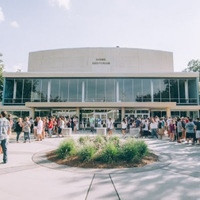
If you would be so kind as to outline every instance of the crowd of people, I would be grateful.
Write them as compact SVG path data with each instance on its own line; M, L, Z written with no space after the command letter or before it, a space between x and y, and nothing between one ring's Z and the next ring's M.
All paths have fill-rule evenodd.
M24 143L26 143L27 139L30 143L30 133L33 133L34 139L36 139L36 141L41 141L46 137L52 137L52 135L57 135L58 137L62 137L63 135L62 129L66 127L71 127L75 134L78 129L78 121L77 117L36 117L35 121L33 118L26 117L23 122L22 118L18 118L17 122L15 124L14 130L16 133L16 141L19 142L19 138L21 133L24 132Z
M32 133L35 140L38 141L42 141L46 137L52 137L52 135L56 135L58 137L63 137L63 129L66 127L71 128L75 134L79 128L78 116L69 117L37 117L34 119L27 117L23 118L18 118L17 121L13 121L12 116L7 114L5 111L2 111L0 117L0 153L4 152L3 153L3 162L7 164L7 145L12 131L16 132L16 142L19 143L21 133L24 133L23 138L23 143L31 142L30 134ZM121 127L122 135L125 137L127 133L129 133L130 129L133 128L137 129L140 137L158 138L162 139L164 135L168 136L170 142L174 142L183 143L189 144L189 140L194 146L196 142L198 146L200 143L200 119L193 120L192 118L186 117L165 118L156 116L144 119L139 117L137 118L124 117L121 123ZM90 131L93 133L95 125L93 124L97 123L97 127L107 127L107 134L112 136L112 131L116 126L115 122L110 118L105 122L99 119L92 118L88 120L90 124Z
M176 142L180 143L185 142L183 143L189 144L189 140L194 145L195 143L199 145L200 143L200 120L198 117L195 121L191 118L187 117L173 117L175 118L167 117L169 118L160 117L160 119L157 115L156 117L146 118L148 119L143 119L139 117L135 119L127 117L125 117L121 123L122 131L122 135L123 133L124 137L127 131L128 133L130 128L138 128L139 133L141 138L142 137L149 137L154 138L154 137L162 139L164 135L168 136L170 142Z

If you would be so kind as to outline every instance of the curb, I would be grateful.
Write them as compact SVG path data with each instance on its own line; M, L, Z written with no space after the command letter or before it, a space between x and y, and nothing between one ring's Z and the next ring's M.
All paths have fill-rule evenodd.
M132 173L138 173L160 169L166 167L171 164L171 157L169 154L163 153L161 154L156 152L157 156L158 154L159 159L158 161L153 163L154 164L145 165L144 167L132 168L112 169L105 169L83 168L73 167L65 165L61 165L51 161L47 159L46 152L53 150L55 149L47 149L49 150L42 151L34 154L32 157L33 162L42 167L44 167L55 170L68 171L66 172L86 173L105 174L113 174Z

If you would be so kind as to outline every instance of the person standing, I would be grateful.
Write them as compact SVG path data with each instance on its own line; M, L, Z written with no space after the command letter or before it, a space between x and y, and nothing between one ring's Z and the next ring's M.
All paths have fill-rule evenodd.
M175 141L175 137L176 129L175 121L173 120L171 120L170 123L170 141L173 142Z
M38 121L37 128L37 140L35 141L42 141L42 136L43 126L43 122L40 117L37 117L37 123Z
M143 131L145 139L147 136L148 138L149 132L149 123L148 119L145 119L143 126Z
M30 132L32 135L34 126L34 121L32 117L30 119L31 126L30 128L31 130Z
M3 153L3 163L7 163L7 139L11 131L11 127L9 122L6 118L7 113L4 111L1 112L0 125L0 141Z
M51 118L50 117L48 124L48 131L49 137L52 137L53 129L53 122Z
M153 139L155 135L157 139L158 138L157 131L158 125L156 121L152 118L151 120L150 127L152 137Z
M31 124L28 117L25 117L24 123L23 124L24 138L24 142L25 144L27 139L28 139L30 144L30 130Z
M59 125L58 130L58 137L62 137L63 135L62 131L65 126L65 124L63 118L64 117L61 117L59 118L58 127Z
M23 126L22 122L22 118L18 118L18 122L17 120L16 125L15 131L17 135L16 138L16 142L19 143L19 137L22 131L22 126Z
M182 118L178 118L177 121L177 132L178 136L177 141L179 143L181 143L182 133L183 129L181 119Z
M111 135L112 135L113 123L111 118L110 117L107 123L108 134Z
M122 133L125 138L126 127L127 129L127 123L125 119L125 117L121 123Z
M93 134L94 130L94 121L95 121L93 116L89 119L90 125L90 130Z
M195 131L195 124L193 122L192 118L190 118L188 123L186 123L186 136L187 144L189 144L189 139L191 139L192 143L192 145L194 145L195 133L194 129Z
M38 122L36 118L34 121L34 129L33 127L34 135L34 139L38 138L37 137L37 128Z

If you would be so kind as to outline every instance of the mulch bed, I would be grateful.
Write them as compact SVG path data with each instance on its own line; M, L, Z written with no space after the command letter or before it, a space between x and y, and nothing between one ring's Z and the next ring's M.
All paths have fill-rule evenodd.
M46 154L49 160L58 164L65 165L73 167L88 168L129 168L138 167L142 167L148 164L158 161L158 156L152 153L150 153L146 156L144 157L140 163L134 163L128 162L128 163L123 161L110 163L102 163L94 161L90 161L86 162L86 161L83 162L80 158L76 156L72 156L65 159L59 159L56 154L55 151L51 151Z

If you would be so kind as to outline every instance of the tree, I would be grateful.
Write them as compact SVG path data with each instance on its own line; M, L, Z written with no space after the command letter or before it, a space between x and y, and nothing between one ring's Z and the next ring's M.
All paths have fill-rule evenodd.
M185 72L200 72L200 60L199 59L195 60L193 59L190 61L189 62L187 66L189 66L187 68L182 71Z
M0 53L0 101L2 101L3 87L3 85L4 79L2 75L4 68L3 60L1 58L3 55Z

